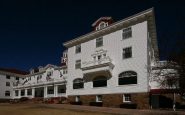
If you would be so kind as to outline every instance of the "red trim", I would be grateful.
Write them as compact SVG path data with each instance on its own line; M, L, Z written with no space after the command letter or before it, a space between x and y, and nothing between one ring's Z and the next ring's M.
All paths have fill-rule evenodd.
M100 23L103 22L108 23L108 25L112 24L113 23L113 19L111 17L105 18L107 17L103 17L99 18L96 22L94 22L92 26L93 26L94 30L96 30L96 27L99 26Z
M25 71L24 71L11 68L0 68L0 71L10 72L13 73L25 75L29 73Z
M172 93L176 92L177 94L178 90L176 89L151 89L150 92L152 94L161 94Z

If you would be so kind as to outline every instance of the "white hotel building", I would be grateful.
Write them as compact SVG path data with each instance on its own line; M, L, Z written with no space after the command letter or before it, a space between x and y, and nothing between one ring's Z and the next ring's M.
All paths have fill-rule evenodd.
M149 80L151 76L152 65L153 67L159 59L158 56L158 48L156 35L155 18L153 9L149 9L114 23L112 17L102 17L95 21L92 25L94 29L92 32L66 42L63 44L67 50L63 53L62 62L62 66L48 65L44 67L40 67L35 71L34 69L30 70L30 74L22 75L11 75L12 77L20 77L20 80L12 80L11 88L4 87L1 91L0 98L6 98L17 99L23 97L35 98L36 97L50 98L55 97L67 97L69 102L76 104L91 105L117 107L126 106L123 104L132 104L138 108L148 108L152 106L151 101L151 96L150 91L153 87ZM1 84L8 80L5 79L1 80ZM5 77L7 73L0 72ZM6 94L6 90L10 92L10 94Z

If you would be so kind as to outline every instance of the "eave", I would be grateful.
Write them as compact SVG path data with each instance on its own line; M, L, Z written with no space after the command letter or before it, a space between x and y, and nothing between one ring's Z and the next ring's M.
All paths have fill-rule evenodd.
M151 8L149 9L144 11L129 17L122 20L114 23L103 29L95 31L93 31L89 33L76 38L62 44L64 45L64 46L68 48L84 42L88 41L97 37L100 36L116 31L128 26L141 22L145 20L147 20L148 17L154 17L153 12L153 8Z

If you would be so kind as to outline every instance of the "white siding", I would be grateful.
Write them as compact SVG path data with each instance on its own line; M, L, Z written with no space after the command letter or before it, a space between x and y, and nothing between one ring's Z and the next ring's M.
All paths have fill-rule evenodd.
M0 74L0 99L12 99L13 97L13 82L15 81L15 77L14 76L10 76L10 79L6 79L6 75L2 74ZM10 96L5 96L5 91L10 91ZM10 82L10 86L6 86L6 82Z
M94 39L81 44L81 53L77 54L75 54L75 46L72 47L68 49L68 71L69 75L68 80L67 91L68 95L78 95L95 94L99 94L120 93L126 93L143 92L147 92L148 90L148 84L147 63L147 32L148 34L147 26L147 22L145 21L146 22L139 23L130 27L132 27L132 38L127 38L129 39L122 40L122 30L117 31L104 36L103 37L103 46L101 47L96 48L96 38ZM81 69L75 69L75 61L81 59L81 62L88 61L92 61L93 59L92 54L99 49L102 49L107 50L107 56L108 56L112 59L113 63L115 66L112 72L112 77L108 80L108 84L106 88L93 88L92 86L92 82L88 82L84 84L84 89L77 89L73 90L73 80L76 78L83 78L83 74ZM118 76L122 71L132 70L138 73L138 84L136 85L130 85L118 86ZM132 58L122 60L122 52L123 48L128 47L132 46Z

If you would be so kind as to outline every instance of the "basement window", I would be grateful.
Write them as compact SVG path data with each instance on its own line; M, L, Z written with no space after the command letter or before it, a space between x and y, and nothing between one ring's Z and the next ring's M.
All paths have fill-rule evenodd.
M123 97L123 102L131 102L131 94L124 94Z
M102 95L97 95L96 98L96 102L102 102Z

